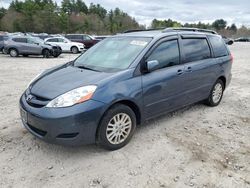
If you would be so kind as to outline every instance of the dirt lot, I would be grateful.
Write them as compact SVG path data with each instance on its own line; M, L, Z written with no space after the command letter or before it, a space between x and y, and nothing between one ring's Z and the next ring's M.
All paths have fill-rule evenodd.
M233 71L233 79L230 86L226 91L221 105L215 108L211 108L201 104L197 104L153 120L138 128L134 137L126 147L118 151L108 152L93 145L74 148L70 148L48 144L36 139L23 128L19 116L18 101L21 94L34 76L43 70L75 58L75 56L69 54L63 55L57 59L46 59L34 57L28 58L12 58L0 54L0 134L0 187L105 187L119 188L124 187L224 187L250 187L250 44L237 44L230 47L234 56Z

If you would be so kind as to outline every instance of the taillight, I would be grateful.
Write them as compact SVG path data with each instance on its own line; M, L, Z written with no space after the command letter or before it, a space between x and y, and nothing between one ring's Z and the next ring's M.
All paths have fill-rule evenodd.
M234 59L232 54L230 54L230 59L233 64L233 59Z

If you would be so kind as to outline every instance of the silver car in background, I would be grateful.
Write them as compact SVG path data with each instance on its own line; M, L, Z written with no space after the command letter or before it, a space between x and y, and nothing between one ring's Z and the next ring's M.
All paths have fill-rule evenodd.
M58 46L54 45L45 44L43 40L40 39L35 37L25 36L15 36L13 37L12 37L4 43L4 51L12 57L16 57L20 55L22 55L25 57L27 57L29 55L43 55L43 57L48 58L51 56L56 57L58 57L61 53L62 49Z

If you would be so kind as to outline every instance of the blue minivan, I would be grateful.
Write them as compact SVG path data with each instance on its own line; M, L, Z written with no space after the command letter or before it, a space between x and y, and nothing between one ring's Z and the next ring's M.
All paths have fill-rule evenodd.
M104 39L73 61L44 71L33 80L20 98L20 113L23 124L33 135L47 142L66 145L75 145L96 143L110 150L118 149L126 145L131 138L138 124L143 124L145 121L160 115L203 100L208 106L216 106L220 103L224 91L231 79L231 70L233 58L221 36L206 30L191 30L181 29L170 29L128 32Z

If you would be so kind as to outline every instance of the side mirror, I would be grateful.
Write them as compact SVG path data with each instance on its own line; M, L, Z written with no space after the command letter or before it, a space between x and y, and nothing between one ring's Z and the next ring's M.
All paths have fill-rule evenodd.
M147 62L146 63L147 67L147 71L150 72L154 71L154 70L158 69L159 63L159 61L157 60L152 60Z

